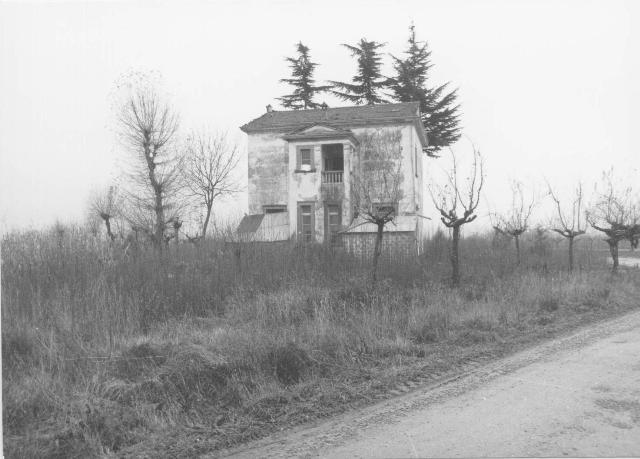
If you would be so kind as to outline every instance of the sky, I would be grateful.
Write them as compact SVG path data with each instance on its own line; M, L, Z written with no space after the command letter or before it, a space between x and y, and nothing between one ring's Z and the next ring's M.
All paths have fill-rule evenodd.
M238 127L263 113L268 103L279 109L276 99L290 89L278 80L290 76L285 57L295 55L295 45L299 40L311 48L312 60L318 63L316 80L351 80L356 63L341 43L356 43L361 37L386 43L385 52L400 55L406 47L409 24L414 23L418 39L427 41L432 52L432 84L448 82L458 90L464 137L453 149L462 156L469 154L471 141L480 149L485 159L486 183L480 221L487 221L487 213L507 209L511 180L520 180L541 197L546 179L565 197L579 179L590 188L604 170L613 167L626 181L640 183L638 133L640 122L640 30L640 1L380 1L296 1L272 0L268 2L247 1L175 2L0 2L0 228L38 227L56 222L81 222L86 214L89 195L123 173L123 149L116 139L112 96L117 79L131 71L160 72L163 86L180 115L182 132L203 128L223 131L238 144L245 158L238 171L246 183L246 137ZM214 207L218 218L239 217L248 205L245 193ZM345 105L331 96L319 96L331 106ZM390 58L385 54L383 72L391 74ZM434 160L434 169L445 163Z

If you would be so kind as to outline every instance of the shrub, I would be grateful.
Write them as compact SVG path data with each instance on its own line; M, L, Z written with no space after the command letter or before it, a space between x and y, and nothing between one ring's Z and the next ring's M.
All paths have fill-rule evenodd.
M311 361L306 351L298 346L291 342L286 345L276 349L269 355L269 360L273 368L278 381L287 386L297 383L301 380L304 374L311 367Z
M115 359L115 370L114 375L124 380L133 381L137 379L141 376L150 372L154 368L166 363L166 355L163 355L167 350L148 342L144 342L139 344L132 346L124 351L119 358Z
M559 309L560 302L558 298L553 296L543 296L539 301L539 310L547 312L553 312Z
M34 334L24 329L6 330L2 329L2 362L3 372L6 373L17 367L22 366L29 367L34 365L37 358L37 343Z

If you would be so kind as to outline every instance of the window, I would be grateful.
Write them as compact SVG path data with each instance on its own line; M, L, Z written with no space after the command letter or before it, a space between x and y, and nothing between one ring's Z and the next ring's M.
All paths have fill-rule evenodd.
M299 240L306 243L315 241L314 208L314 203L303 203L298 203L298 232Z
M323 170L326 171L344 171L344 163L343 144L327 144L322 146Z
M374 211L379 217L390 216L395 216L396 212L396 210L395 206L391 203L381 203L377 204L374 204Z
M325 240L333 244L337 242L338 233L341 229L341 206L338 204L325 204Z
M297 170L302 171L312 171L314 168L314 163L313 156L314 146L299 146L297 149Z
M286 205L263 205L263 210L265 214L277 213L286 212L287 208Z

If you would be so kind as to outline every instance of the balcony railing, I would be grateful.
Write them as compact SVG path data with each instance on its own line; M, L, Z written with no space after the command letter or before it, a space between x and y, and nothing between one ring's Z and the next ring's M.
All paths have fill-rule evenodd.
M322 183L325 184L332 184L343 183L343 171L322 171Z

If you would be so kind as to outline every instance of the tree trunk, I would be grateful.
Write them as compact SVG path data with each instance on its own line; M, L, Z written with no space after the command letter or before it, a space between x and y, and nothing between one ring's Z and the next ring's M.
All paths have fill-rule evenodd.
M106 218L104 219L106 228L107 234L112 241L116 240L115 239L115 235L113 234L111 229L110 218Z
M377 223L377 231L375 243L372 263L371 278L372 284L375 284L377 280L377 273L378 263L382 248L382 241L383 237L384 223Z
M153 237L153 242L155 246L161 250L164 244L164 227L165 223L164 218L164 209L162 195L162 186L158 181L155 172L156 167L155 158L156 152L151 151L148 135L145 135L144 151L148 169L148 176L151 187L154 193L154 210L156 215L156 219Z
M519 266L521 262L520 248L519 239L519 235L515 235L514 238L515 242L516 254L516 262L517 266Z
M203 225L201 239L205 239L209 222L211 213L212 206L212 202L211 204L207 204L207 210L205 218Z
M573 272L574 258L574 250L573 252L574 246L574 238L575 237L571 236L568 238L569 246L569 272Z
M618 270L619 263L618 254L618 240L616 239L608 239L607 242L609 245L610 253L613 261L612 272L612 273L616 273Z
M155 202L156 224L155 232L154 237L154 242L158 248L162 248L164 244L164 228L165 224L164 219L164 207L162 201L162 196L161 191L155 189Z
M458 286L460 281L459 260L459 248L460 226L453 226L452 230L452 239L451 252L450 256L452 267L452 282L453 286Z

